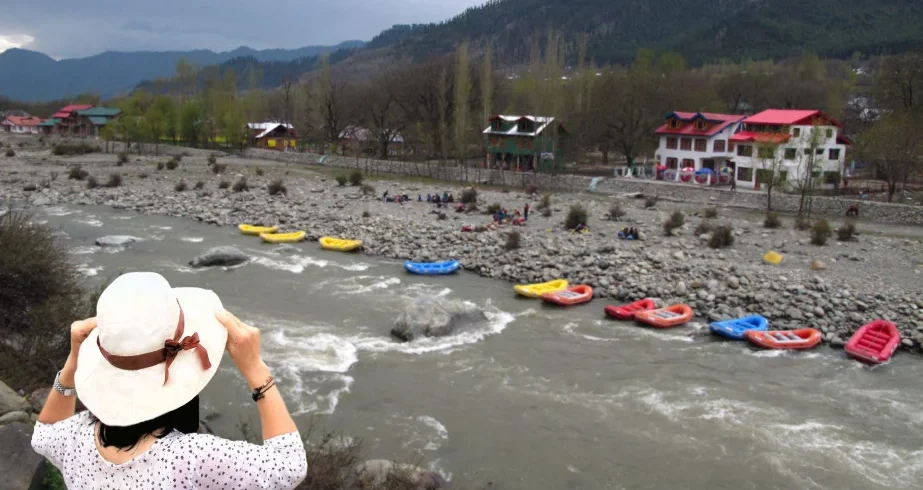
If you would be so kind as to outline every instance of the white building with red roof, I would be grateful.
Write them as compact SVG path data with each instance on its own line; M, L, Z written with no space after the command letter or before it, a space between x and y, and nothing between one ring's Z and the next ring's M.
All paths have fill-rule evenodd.
M770 109L744 119L739 132L731 137L735 177L739 186L750 188L759 188L759 183L769 182L775 171L783 176L783 181L802 182L809 171L820 185L840 185L847 148L853 143L842 134L843 126L837 121L818 110L786 110Z
M39 134L39 124L43 122L41 118L30 116L26 117L12 116L8 116L0 120L0 126L4 131L19 134Z
M665 124L657 129L656 133L661 138L656 157L660 164L675 172L668 173L678 180L680 168L691 168L698 170L705 168L717 171L724 167L731 156L728 150L730 137L738 131L745 116L712 113L672 112L666 116Z

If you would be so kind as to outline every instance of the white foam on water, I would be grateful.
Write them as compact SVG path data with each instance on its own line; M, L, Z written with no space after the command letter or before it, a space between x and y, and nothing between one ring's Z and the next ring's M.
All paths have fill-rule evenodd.
M448 440L448 432L444 425L436 419L430 416L424 415L416 418L416 419L435 431L435 436L428 441L424 447L424 450L433 451L440 449L441 445L437 440Z
M628 327L623 330L631 333L634 337L647 337L656 338L660 340L665 340L669 341L691 343L695 341L695 339L687 335L679 335L668 333L669 332L674 332L683 333L683 327L677 327L674 329L668 329L660 330L650 327L636 326L638 327ZM687 334L690 332L684 332Z
M319 333L309 336L293 335L280 328L270 331L267 337L275 356L282 362L290 362L301 370L343 373L347 372L351 366L358 361L356 346L347 340L329 333Z
M357 263L355 264L341 265L337 264L337 266L344 270L348 271L357 272L362 272L367 270L372 266L369 264Z
M294 274L299 274L304 272L308 266L313 266L322 268L327 266L329 262L311 257L297 255L287 256L288 257L273 258L258 256L252 257L251 261L256 264L272 269L290 272Z
M478 342L489 336L502 332L516 318L511 314L500 310L484 312L488 320L485 327L443 337L427 337L404 343L397 342L389 337L372 337L361 335L348 339L360 350L374 352L399 352L407 354L420 355L434 352L449 351L454 348Z
M566 467L567 470L572 473L580 473L580 471L572 465L568 464Z
M32 224L42 226L46 225L50 222L47 220L35 220L37 221L33 221Z
M180 241L191 243L200 243L204 241L204 238L200 237L181 237Z
M97 274L105 268L102 266L92 267L88 264L84 263L77 266L77 271L89 277L99 275Z
M165 231L169 231L173 229L173 227L171 226L159 226L153 225L148 228L152 229L156 229Z
M56 206L54 207L50 207L45 210L46 214L52 216L61 217L70 215L79 212L79 211L69 209L63 206Z
M117 216L112 219L127 221L128 220L130 220L134 218L131 216Z
M360 287L346 292L348 294L363 294L379 290L391 288L391 286L398 285L402 283L401 279L396 277L391 277L381 276L377 281L369 285Z
M79 246L81 247L76 247L70 250L70 253L76 255L88 255L97 253L101 249L96 246Z
M94 227L102 227L104 223L93 215L90 215L83 219L78 219L74 222L79 223Z
M603 338L590 335L582 334L581 333L581 337L587 340L601 342L613 342L618 340L614 338Z

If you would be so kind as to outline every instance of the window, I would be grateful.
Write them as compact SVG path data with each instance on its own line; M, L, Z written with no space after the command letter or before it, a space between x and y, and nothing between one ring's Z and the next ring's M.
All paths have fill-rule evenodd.
M678 129L680 125L678 120L674 118L670 118L668 122L669 128L674 129Z
M726 150L726 144L725 140L716 140L714 143L714 152L725 152Z
M761 146L757 148L757 154L760 159L771 159L775 158L775 148L770 146Z
M678 159L676 158L667 158L666 163L667 168L672 169L678 169Z
M838 149L830 149L829 152L829 160L839 160L840 154L840 150Z
M707 128L707 124L704 120L698 119L694 124L695 129L698 130L702 131L706 129Z
M706 152L707 150L707 140L703 139L696 139L695 142L695 151L700 152Z
M737 155L740 156L752 156L753 152L753 150L751 146L747 145L738 145L737 148Z
M676 149L677 147L677 138L673 137L670 137L666 138L666 148L669 149Z
M691 150L692 148L692 140L689 138L682 138L681 141L681 149L684 150Z
M794 128L793 131L793 136L796 137L796 138L801 136L801 128Z
M815 155L820 156L824 154L825 150L824 148L816 148L815 151ZM809 155L810 154L810 150L808 148L805 153Z
M695 161L691 159L684 159L682 163L683 163L683 168L694 168L695 166Z
M784 156L785 160L795 160L796 158L797 149L793 148L787 148L786 147Z
M753 169L748 167L738 167L737 172L737 180L740 181L752 182L753 178Z
M827 139L831 139L833 136L833 130L831 129L827 129L826 132L826 137Z

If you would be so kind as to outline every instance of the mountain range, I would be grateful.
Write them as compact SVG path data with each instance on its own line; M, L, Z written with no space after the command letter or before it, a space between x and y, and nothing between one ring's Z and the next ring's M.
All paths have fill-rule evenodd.
M364 46L363 41L347 41L334 46L309 46L296 49L278 49L256 50L246 47L224 52L216 52L209 50L154 52L125 52L109 51L85 58L57 60L38 52L21 49L11 49L0 53L0 94L11 99L29 102L64 98L84 93L97 93L104 99L130 91L142 81L173 75L178 61L183 58L200 66L216 65L238 58L250 58L260 62L274 63L291 62L343 49L352 49Z

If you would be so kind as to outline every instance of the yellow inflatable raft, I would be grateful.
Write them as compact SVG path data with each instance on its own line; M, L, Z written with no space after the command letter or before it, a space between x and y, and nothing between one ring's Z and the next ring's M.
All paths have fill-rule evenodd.
M564 280L556 280L545 283L520 285L513 286L516 293L529 298L541 298L544 294L560 292L568 288L568 281Z
M330 237L320 237L319 242L323 249L336 251L347 252L354 251L362 246L362 241L358 240L349 240Z
M296 231L298 232L284 233L262 233L260 236L264 242L271 243L295 243L303 241L306 235L306 231Z
M278 232L278 226L267 227L261 226L255 226L247 224L240 224L238 227L242 234L247 235L258 236L264 233L270 234Z

